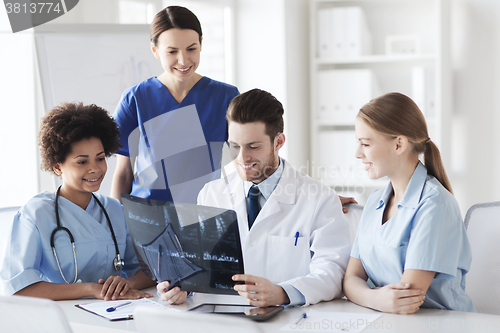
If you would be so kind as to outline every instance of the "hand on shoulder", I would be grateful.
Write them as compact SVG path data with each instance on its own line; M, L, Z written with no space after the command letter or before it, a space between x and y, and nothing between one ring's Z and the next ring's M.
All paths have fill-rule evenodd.
M348 208L347 204L353 203L354 204L358 204L358 202L352 197L347 197L339 196L340 202L341 200L342 210L344 214L348 213Z

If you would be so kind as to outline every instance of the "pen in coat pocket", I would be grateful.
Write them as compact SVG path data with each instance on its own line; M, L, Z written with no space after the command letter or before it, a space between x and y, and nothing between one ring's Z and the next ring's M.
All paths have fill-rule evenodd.
M297 246L297 242L299 237L299 233L298 230L295 234L295 245L293 246Z

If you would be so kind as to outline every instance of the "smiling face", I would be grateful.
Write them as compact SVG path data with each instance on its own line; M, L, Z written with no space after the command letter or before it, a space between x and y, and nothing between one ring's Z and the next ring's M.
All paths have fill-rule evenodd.
M200 59L201 46L200 37L196 31L188 29L179 29L175 28L164 31L160 34L157 45L151 44L151 49L156 58L160 59L162 66L165 71L164 74L175 80L187 82L194 77L195 72L198 67Z
M391 176L398 166L397 154L396 149L397 147L395 138L391 138L376 132L358 117L355 123L355 131L358 144L355 154L356 158L361 159L361 161L364 165L370 179L377 179L386 176Z
M285 138L283 133L279 133L272 141L266 133L266 125L262 122L255 122L243 124L235 122L229 122L229 136L228 140L230 145L231 156L239 174L243 180L252 182L258 184L272 175L279 165L279 157L278 152L285 142Z
M101 140L97 138L91 138L76 142L71 145L71 151L66 158L65 161L54 166L54 172L62 177L63 183L60 195L75 203L80 202L82 198L88 198L90 201L91 193L98 190L107 170L107 165L105 157L105 152Z

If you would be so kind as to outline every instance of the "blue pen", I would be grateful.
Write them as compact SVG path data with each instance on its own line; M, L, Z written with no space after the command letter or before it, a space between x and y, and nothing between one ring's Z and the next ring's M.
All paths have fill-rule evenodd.
M295 234L295 245L293 246L297 246L297 242L299 237L299 233L298 230Z
M295 323L297 325L299 324L301 320L305 319L307 316L306 312L305 314L304 312L301 316Z
M126 302L121 304L114 307L107 308L106 311L108 312L112 312L121 307L132 304L132 302L128 301L130 302Z

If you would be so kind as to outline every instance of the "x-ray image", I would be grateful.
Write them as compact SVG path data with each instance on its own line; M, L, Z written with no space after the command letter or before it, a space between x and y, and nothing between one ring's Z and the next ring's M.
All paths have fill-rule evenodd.
M141 268L147 276L158 282L169 280L171 288L179 285L183 290L208 293L231 294L237 294L233 289L235 282L231 280L232 275L244 273L241 246L236 215L235 211L197 205L138 198L127 195L121 195L128 227Z
M143 249L147 259L148 259L148 265L156 276L168 279L172 286L179 285L181 281L194 274L203 270L202 268L194 264L186 258L181 245L170 223L169 223L165 229L152 243L143 245Z

